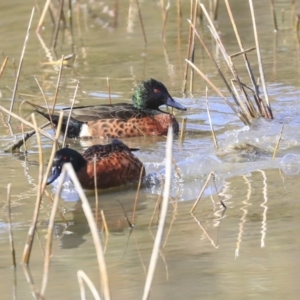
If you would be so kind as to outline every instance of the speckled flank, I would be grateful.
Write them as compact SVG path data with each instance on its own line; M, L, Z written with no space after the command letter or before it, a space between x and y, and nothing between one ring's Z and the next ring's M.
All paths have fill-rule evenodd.
M165 114L159 114L152 116L148 116L141 118L132 118L127 121L123 121L118 119L108 119L102 120L92 121L87 124L90 129L91 135L95 137L105 137L118 138L123 137L144 136L142 135L149 136L163 135L167 134L168 127L172 124L174 133L178 133L179 129L178 123L173 115L168 114L164 113Z
M129 151L119 152L112 153L107 156L96 161L97 188L103 189L107 188L114 187L139 179L141 170L142 167L144 169L143 164ZM84 189L94 189L94 161L89 161L84 168L83 168L76 173ZM145 174L145 169L143 171L143 177Z

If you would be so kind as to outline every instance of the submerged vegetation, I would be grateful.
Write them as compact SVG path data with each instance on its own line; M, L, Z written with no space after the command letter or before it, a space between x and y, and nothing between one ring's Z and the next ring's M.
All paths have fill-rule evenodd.
M6 123L9 128L14 120L21 124L22 134L15 140L11 140L5 151L9 153L27 153L26 142L35 135L39 156L39 173L35 206L22 258L22 262L34 299L45 299L51 262L54 226L56 219L66 222L59 208L60 195L66 174L70 177L80 197L82 205L94 242L101 285L101 299L111 299L111 287L105 259L105 245L110 229L106 222L105 213L98 202L97 183L92 183L95 188L96 207L93 211L86 195L70 163L64 164L56 191L53 197L46 190L47 180L57 148L65 147L68 142L67 130L78 93L81 89L79 79L73 79L74 89L71 104L64 102L70 109L67 117L61 109L56 121L56 133L54 137L44 130L53 123L51 116L56 109L65 69L75 67L77 43L82 42L83 36L82 30L87 19L94 24L112 32L119 26L118 18L123 11L119 10L120 1L92 2L87 4L61 0L57 2L49 0L43 3L44 7L39 10L39 20L35 29L32 21L37 21L36 8L32 9L18 66L16 70L9 108L1 104L0 110L7 118ZM215 95L223 99L242 123L250 126L257 118L273 119L273 113L268 94L255 19L255 9L251 0L249 2L249 10L253 26L253 46L245 48L236 23L229 0L224 1L239 51L231 55L227 52L218 28L218 13L219 1L207 1L208 6L197 0L169 2L162 0L156 3L160 9L162 26L161 35L162 42L166 47L170 15L170 5L176 6L176 20L178 47L187 49L186 56L182 60L183 66L181 74L183 95L193 94L196 75L206 82ZM23 72L22 67L27 48L34 33L37 37L48 61L43 63L41 67L52 67L57 76L55 90L51 99L43 89L45 85L36 77L37 91L44 101L38 100L37 106L45 106L43 114L49 115L49 122L39 126L35 114L25 117L26 98L35 95L23 95L18 93L18 85ZM165 168L164 178L160 180L161 188L149 227L157 226L156 235L153 239L153 249L146 273L145 284L142 299L149 299L152 282L155 275L156 262L167 239L163 233L169 233L165 226L170 202L176 215L177 204L169 200L173 168L180 182L181 178L180 169L172 154L173 140L173 129L170 125L166 139ZM35 284L29 269L31 256L39 221L39 211L46 195L52 200L52 208L48 223L44 259L44 269L40 288ZM216 249L218 243L211 237L193 214L209 182L212 182L213 193L217 194L221 220L227 206L219 192L215 172L210 172L204 185L199 188L199 195L190 206L190 213L211 243ZM139 22L141 41L147 46L151 37L147 36L144 23L147 14L139 0L128 2L128 32L133 24L130 18L132 10L137 10ZM216 86L211 78L197 64L197 53L203 50L214 66L226 89ZM82 270L78 270L77 276L80 288L81 299L85 299L85 288L83 282L88 286L95 299L100 299L97 284L92 282ZM13 265L17 269L11 215L11 191L14 185L8 184L7 189L7 199L10 243ZM137 184L137 189L131 218L127 217L124 209L124 217L128 223L128 227L134 230L136 209L145 169L141 168ZM44 160L42 136L52 141L52 151L46 168L44 166ZM210 116L209 102L210 92L207 87L206 94L208 118L216 149L218 143ZM183 116L179 136L179 145L184 144L187 118ZM7 76L6 71L10 60L10 56L5 56L0 69L0 80ZM112 98L110 79L103 74L101 76L106 85L108 98L111 104ZM273 159L278 151L284 126L282 124L280 136L274 144ZM273 2L271 0L271 6L274 28L279 30ZM52 38L48 45L43 38L44 33L48 34L52 27ZM243 59L245 69L236 66L235 59ZM72 48L71 53L60 53L66 44ZM256 62L250 62L249 54L255 52ZM99 233L99 221L100 217L102 222L101 241ZM159 215L157 225L153 220L155 214ZM183 28L188 32L188 36L182 37ZM183 15L183 10L189 9L189 16ZM294 21L295 15L291 15L296 29L298 20ZM15 108L17 103L21 103L19 111ZM214 50L222 54L216 58ZM216 45L213 50L210 44ZM135 76L130 75L134 80L136 84ZM64 134L61 139L61 130Z

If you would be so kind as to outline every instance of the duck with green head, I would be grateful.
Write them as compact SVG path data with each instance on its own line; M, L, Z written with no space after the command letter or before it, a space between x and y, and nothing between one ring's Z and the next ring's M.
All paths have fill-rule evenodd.
M169 126L172 126L174 133L178 133L179 127L177 120L173 115L167 112L160 110L160 106L165 105L170 106L179 110L187 110L184 106L174 100L170 95L166 87L160 82L154 79L149 80L143 81L136 87L132 98L133 104L122 103L107 105L73 107L67 133L68 138L87 137L107 137L114 138L140 136L147 136L166 135ZM51 119L44 108L38 107L36 111L53 122L54 125L57 125L59 116L55 114L51 115ZM67 125L68 116L70 108L64 109L66 115L63 119L62 132L65 133Z

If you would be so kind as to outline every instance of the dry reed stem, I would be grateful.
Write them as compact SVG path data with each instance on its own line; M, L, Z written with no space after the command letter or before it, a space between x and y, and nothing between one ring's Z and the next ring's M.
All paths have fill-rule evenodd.
M22 137L22 138L18 140L13 144L5 148L4 152L10 152L14 153L15 150L18 149L24 145L24 150L26 153L26 141L35 134L35 130L28 132L25 134L23 126L23 123L21 123ZM42 129L46 127L51 123L49 122L47 122L38 128Z
M44 297L47 285L49 273L50 265L50 260L52 253L52 246L53 230L56 213L58 209L58 204L60 197L60 191L64 182L64 180L65 176L61 176L58 185L58 191L55 195L50 216L48 223L47 239L45 251L44 268L42 283L40 294Z
M62 55L61 60L60 68L59 70L56 86L54 97L53 104L51 112L51 114L53 114L56 104L59 88L60 81L61 79L62 71L63 67L64 55Z
M192 43L193 30L192 26L192 22L190 22L189 34L188 38L187 53L188 54L186 56L189 61L191 59ZM187 80L188 74L188 70L189 66L186 62L185 66L183 79L183 83L182 90L184 94L186 91ZM194 0L191 0L190 3L190 20L194 21L193 20L194 13L193 15L194 8L194 4L193 6Z
M161 185L161 191L158 197L153 211L152 216L149 223L148 228L151 228L154 218L154 216L159 207L161 203L162 197L163 192L164 184L163 180L161 180L162 184Z
M112 102L111 95L111 90L109 78L107 76L106 80L107 82L107 86L109 98L109 103L111 106Z
M274 5L274 0L270 0L271 11L274 27L274 32L277 32L278 31L278 27L277 22L276 13Z
M166 171L165 176L165 181L162 205L159 222L155 239L149 265L147 276L146 280L142 299L144 300L148 299L149 295L154 274L163 236L165 223L167 215L169 199L170 189L171 185L172 161L172 149L173 135L173 131L172 127L169 127L168 132L166 146L166 160L165 167Z
M22 259L22 263L24 264L28 264L30 259L31 251L34 239L34 235L37 223L39 212L42 197L38 198L37 196L33 217L32 220L31 225L28 232L27 241L24 248ZM48 176L49 173L51 168L53 159L55 154L56 145L55 141L58 140L59 135L62 122L63 112L60 112L59 122L57 127L58 129L56 133L56 137L54 140L52 151L48 165L42 181L41 186L38 187L38 193L40 190L40 195L42 195L45 188Z
M182 145L184 141L186 129L187 117L185 117L182 119L181 130L179 140L179 144Z
M2 75L7 64L8 58L8 56L6 56L1 66L0 71L0 80L2 76Z
M174 157L172 157L172 163L173 163L176 174L178 177L179 178L181 179L182 177L180 171L180 170Z
M34 125L27 121L21 117L12 112L11 112L2 106L0 106L0 110L7 114L23 123L27 126L33 129L35 129ZM53 137L46 132L39 128L37 129L39 133L53 141L54 141Z
M97 187L97 169L96 167L97 157L95 154L93 160L94 176L94 183L95 199L95 216L96 224L98 224L98 217L99 207L99 203Z
M165 9L163 9L163 24L161 37L164 42L166 42L165 37L166 24L167 22L168 14L170 6L170 2L169 0Z
M181 35L182 19L182 13L180 0L177 0L177 41L178 39L177 46L179 55L181 54L181 50L180 52L181 46ZM181 55L180 57L180 63L181 61Z
M208 239L213 246L213 247L217 249L218 247L218 246L210 236L201 223L191 211L191 214L194 219L199 226L202 230L204 234Z
M273 154L272 159L275 159L276 157L277 152L279 148L280 143L282 139L283 129L284 129L284 125L283 123L280 134L275 147L274 150Z
M133 210L132 215L132 223L134 227L135 221L136 210L138 199L139 193L141 185L143 172L144 171L144 167L143 165L140 171L139 180L137 189L135 198Z
M214 172L210 172L205 183L204 184L200 192L198 197L195 202L190 211L190 213L194 213L193 212L195 209L203 194L208 184L208 183L212 176L214 176Z
M167 230L165 239L163 244L162 247L163 249L166 245L168 240L169 235L170 235L173 224L175 222L178 208L178 202L176 202L173 207L173 210L172 219L169 226L168 230Z
M101 215L103 227L104 227L105 235L104 251L103 251L105 254L106 250L108 241L109 231L108 226L107 224L105 215L103 210L100 211Z
M64 0L60 0L59 2L59 6L57 18L54 31L53 38L51 44L52 46L50 47L54 50L56 48L57 42L58 33L60 28L60 22L62 18L63 10Z
M218 144L214 130L212 123L210 112L208 100L208 89L206 86L206 104L208 117L211 130L212 134L212 139L213 137L214 144L217 149L219 148L218 145Z
M142 15L141 12L139 2L139 0L136 0L136 4L138 9L138 13L141 26L144 40L145 44L147 44L147 40L144 26L143 21Z
M218 10L219 4L219 0L214 0L213 9L213 20L216 21L218 16Z
M11 184L10 182L7 186L7 198L8 216L8 227L9 239L10 247L12 258L13 267L16 268L16 257L14 243L12 227L11 210Z
M23 269L26 279L30 286L32 293L33 297L37 300L45 300L45 298L41 296L39 291L35 285L34 281L33 280L32 275L28 266L24 264L22 265Z
M78 282L80 290L81 300L85 300L86 298L85 293L85 289L83 284L83 280L86 283L90 290L95 300L101 300L100 296L93 283L83 270L78 270L77 273Z
M252 19L254 36L256 48L257 58L259 67L260 77L261 82L264 94L264 98L266 102L268 110L268 113L271 115L268 117L273 118L272 113L270 102L268 96L268 94L265 81L263 68L262 63L262 59L261 57L259 43L257 31L255 17L254 9L252 0L249 0L249 3L251 15Z
M67 122L65 130L65 132L63 140L62 147L65 147L65 143L67 138L67 134L70 120L72 112L74 106L77 93L79 86L79 80L77 80L77 83L74 93L72 100L72 103L70 108L69 111Z
M20 58L20 60L16 75L14 87L12 97L11 99L10 110L8 111L12 112L17 91L19 80L21 70L26 49L29 37L30 30L31 28L31 24L33 19L35 8L34 10L34 6L32 9L30 18L24 42L23 47ZM11 115L9 115L8 118L7 122L10 123L11 119Z
M64 163L63 170L64 174L67 172L70 177L81 199L82 203L82 207L88 222L92 235L96 251L98 263L99 267L100 275L104 297L105 300L110 300L110 294L109 285L106 267L105 260L101 243L96 222L95 221L89 202L83 190L79 181L71 164L69 163ZM60 191L57 192L60 193Z
M51 0L47 0L44 6L41 16L39 20L38 25L36 29L36 33L39 33L42 26L42 24L44 20L45 16L50 4Z
M42 88L40 84L39 83L38 79L34 76L36 82L39 88L41 93L42 93L43 98L45 102L45 104L47 111L48 114L50 119L50 123L52 124L53 127L52 116L50 113L49 107L46 97Z

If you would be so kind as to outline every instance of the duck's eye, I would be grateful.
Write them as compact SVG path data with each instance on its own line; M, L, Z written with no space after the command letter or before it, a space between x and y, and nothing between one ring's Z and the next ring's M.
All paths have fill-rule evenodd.
M67 156L64 156L63 159L65 162L67 160Z
M160 90L158 89L153 89L153 92L156 94L160 93Z

